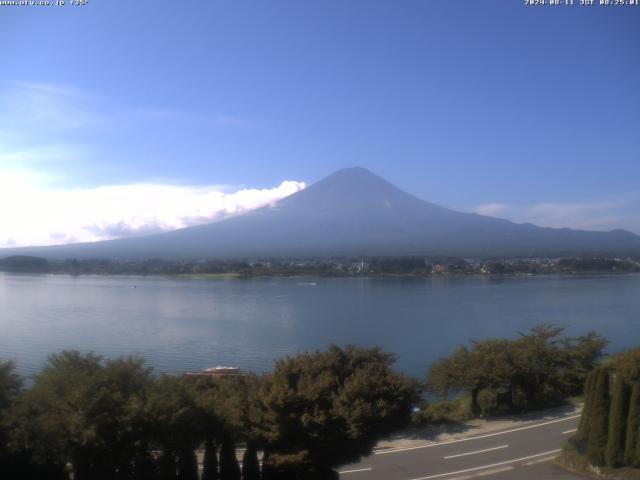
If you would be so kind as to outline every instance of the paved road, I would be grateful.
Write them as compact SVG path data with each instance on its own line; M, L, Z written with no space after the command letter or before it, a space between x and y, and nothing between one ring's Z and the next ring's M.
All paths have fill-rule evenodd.
M552 461L568 438L575 430L579 416L574 414L510 429L436 443L379 451L359 463L340 467L340 479L345 480L459 480L475 478L480 479L494 476L500 479L516 479L520 480L546 478L555 478L565 480L583 478L568 473L553 465Z

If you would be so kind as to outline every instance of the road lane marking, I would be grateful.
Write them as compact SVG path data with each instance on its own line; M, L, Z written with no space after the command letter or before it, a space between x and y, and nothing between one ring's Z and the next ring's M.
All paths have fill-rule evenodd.
M555 459L555 456L549 456L551 457L547 457L536 460L531 461L523 464L523 466L529 466L545 462L551 461Z
M475 451L458 454L446 456L442 458L446 459L449 459L456 458L464 456L477 454L492 451L501 449L508 448L509 445L505 444L505 445L498 446L490 448Z
M508 466L500 468L491 470L483 472L477 474L478 477L491 475L507 471L513 470L515 468L512 466Z
M535 428L579 418L580 414L572 416L541 423L493 433L446 441L415 446L380 451L378 452L374 452L374 455L380 455L426 448L474 440L492 437L529 429Z
M496 463L483 466L475 467L457 471L439 474L416 478L411 480L428 480L447 476L461 474L500 466L507 465L511 463L515 463L531 459L538 457L551 455L557 453L561 452L561 449L550 451L519 458Z
M344 474L355 473L361 472L372 471L372 468L360 468L362 469L357 469L341 471L337 472L340 474Z
M577 428L568 430L562 432L562 434L568 434L573 433L577 431Z

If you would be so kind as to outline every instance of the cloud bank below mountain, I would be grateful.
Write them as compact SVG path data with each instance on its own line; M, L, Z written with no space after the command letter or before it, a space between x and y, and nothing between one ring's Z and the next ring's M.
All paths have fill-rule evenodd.
M232 188L221 186L174 185L165 183L139 183L100 186L93 188L58 189L45 185L28 175L0 170L0 247L44 245L89 242L157 233L210 222L264 206L305 188L305 182L286 180L272 188Z

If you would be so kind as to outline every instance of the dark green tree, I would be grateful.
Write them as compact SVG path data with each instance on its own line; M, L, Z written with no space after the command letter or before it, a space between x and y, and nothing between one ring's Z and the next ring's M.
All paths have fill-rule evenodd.
M253 442L249 442L243 455L242 464L242 476L243 480L260 480L260 470L256 447Z
M149 396L145 407L148 420L154 427L154 441L162 451L160 466L162 478L174 478L179 474L179 478L190 479L197 475L197 467L193 457L195 448L202 443L206 436L203 426L205 425L204 415L197 403L197 392L194 387L194 383L189 378L162 375L156 382Z
M636 445L635 457L631 464L636 467L640 466L640 432L639 430Z
M265 443L260 429L262 422L262 412L259 406L259 397L260 378L253 375L243 375L219 378L214 380L203 378L198 381L197 386L199 392L198 403L209 419L210 426L209 431L211 435L216 435L218 441L223 444L231 442L244 442L251 447L246 450L256 456L258 446ZM220 476L229 475L235 476L236 467L233 465L238 461L228 456L229 464L223 466L223 455L221 451L220 468ZM250 465L247 472L251 472Z
M67 351L49 357L46 365L35 378L34 387L24 395L22 408L26 415L22 418L29 419L20 431L21 443L30 446L39 461L45 462L47 458L54 457L60 463L72 462L75 478L79 480L90 478L97 445L93 422L95 414L99 413L95 407L99 389L95 381L101 374L102 367L100 357L90 354L84 355L74 351Z
M627 419L625 447L623 459L624 465L635 466L640 466L640 463L637 463L636 452L638 449L638 440L640 436L640 382L637 382L632 385L629 406L629 411Z
M0 361L0 411L4 411L13 404L20 394L22 389L23 380L15 371L15 364L10 361Z
M70 461L74 468L76 478L113 478L118 471L121 478L134 475L131 466L145 444L144 438L145 434L139 414L151 381L150 372L139 358L126 358L104 362L96 355L67 351L50 357L40 374L36 376L34 385L23 397L19 407L25 422L16 430L17 442L27 447L38 461L65 464Z
M7 414L8 410L14 403L20 394L22 386L22 379L15 372L15 366L13 362L4 362L0 361L0 462L6 464L9 460L9 430L10 418Z
M609 377L610 373L608 368L600 367L597 374L592 401L592 405L589 413L590 417L589 419L587 455L590 462L595 465L604 465L606 462L606 455L608 431L610 402L609 387Z
M203 469L202 476L201 480L219 480L218 464L217 455L215 444L211 436L208 436L205 442L205 446L203 462Z
M222 441L220 457L220 480L241 480L241 473L236 454L236 448L233 439L229 436L225 436Z
M587 374L600 356L606 341L594 333L575 338L560 336L564 329L553 325L541 325L513 340L493 339L473 342L470 348L460 346L452 356L439 360L432 365L427 378L427 389L443 397L451 391L467 391L471 397L472 412L476 414L498 406L496 392L504 392L503 398L510 398L513 406L520 408L558 403L566 396L582 392ZM484 389L485 406L479 405L479 396ZM494 398L493 402L486 403L486 398Z
M576 438L583 440L587 440L589 433L589 429L593 400L595 397L595 387L598 370L593 369L587 377L586 384L584 389L585 399L577 431Z
M620 373L616 373L611 396L611 403L609 415L609 424L607 440L606 459L607 465L611 467L618 467L622 465L624 457L626 433L626 428L629 405L629 401L630 391L625 379Z
M270 453L268 449L265 449L263 456L262 466L261 471L261 480L276 480L275 471L274 473L273 463L270 457Z
M615 355L611 359L611 364L615 367L616 371L630 383L640 381L640 348L630 350L621 352Z
M188 446L187 446L181 450L178 455L179 462L178 463L178 480L199 480L197 460L194 450Z
M174 451L164 450L160 456L158 463L158 480L178 480L177 469L177 459Z
M597 365L608 342L605 338L595 332L588 332L587 334L577 337L565 337L562 341L562 353L560 381L565 396L572 395L578 395L584 392L585 384L588 375Z
M261 392L260 399L264 413L264 436L271 454L268 462L278 479L293 475L294 470L300 478L326 478L335 466L357 460L363 455L369 454L378 439L408 424L412 405L417 399L415 383L396 373L391 367L396 358L378 349L364 349L350 346L343 349L332 345L326 352L305 353L277 361L273 374L267 376Z

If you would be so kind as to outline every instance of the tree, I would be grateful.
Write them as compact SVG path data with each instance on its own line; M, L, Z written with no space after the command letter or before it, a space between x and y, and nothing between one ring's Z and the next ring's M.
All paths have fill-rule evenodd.
M40 375L36 376L33 388L26 392L17 408L23 421L16 431L16 441L33 454L35 460L42 464L65 464L70 461L73 465L76 478L112 478L117 470L120 478L135 474L130 468L145 447L145 430L140 415L151 380L151 374L140 358L125 358L103 362L101 358L92 354L82 354L73 350L50 356Z
M243 455L242 466L242 476L243 480L260 480L260 470L256 446L251 442L249 442L245 451Z
M0 361L0 471L9 478L22 478L32 475L43 473L41 468L34 464L29 452L17 449L12 435L16 425L16 404L22 391L23 380L15 371L15 364L10 361ZM51 470L51 476L56 477Z
M630 466L640 466L640 348L615 354L588 376L585 404L579 426L577 439L580 445L586 443L587 457L592 464L599 465L606 464L611 467ZM611 379L614 385L609 392Z
M211 436L207 436L205 443L205 448L203 462L203 470L201 480L219 480L218 465L217 455L215 445Z
M45 273L49 271L50 267L48 262L45 258L21 255L14 255L16 256L11 256L0 259L0 271L27 273Z
M611 359L611 363L615 368L617 373L618 373L629 383L640 381L640 348L630 350L621 352L615 355Z
M18 397L22 388L22 380L20 376L15 373L15 366L13 362L7 361L6 362L0 361L0 462L7 462L9 453L8 448L9 436L8 434L10 417L7 417L7 412Z
M606 461L607 465L611 467L617 467L622 465L625 450L626 428L629 405L629 398L630 392L627 384L622 374L616 373L611 398L611 405L609 415L609 425L607 438Z
M494 339L472 342L471 348L459 347L452 356L441 359L433 364L428 374L427 385L429 390L444 397L451 391L466 391L471 395L472 412L477 414L497 407L497 392L503 392L501 396L511 399L510 405L522 408L557 403L567 396L581 392L588 373L600 356L606 341L594 333L575 338L560 336L565 329L551 325L539 325L515 340ZM481 392L485 402L481 407L479 400Z
M187 378L162 375L156 382L149 396L145 407L149 422L154 426L154 440L162 450L161 463L161 474L163 478L172 478L186 479L197 478L197 466L193 457L195 448L205 439L206 433L203 428L205 416L196 401L197 395L193 383Z
M304 353L293 357L287 357L277 362L274 372L266 378L260 397L265 419L264 436L271 453L269 463L272 469L280 472L276 478L297 475L301 478L327 478L332 468L344 463L355 461L371 452L376 440L409 423L411 407L417 398L415 383L391 370L395 358L377 348L365 349L349 346L343 349L333 345L325 352Z
M450 357L442 358L433 363L429 370L427 382L427 387L430 392L436 394L443 400L447 399L450 392L460 389L466 389L474 385L467 370L471 365L469 349L460 345Z
M248 445L243 462L243 476L251 475L254 462L259 476L259 468L257 458L257 448L265 443L260 429L262 422L262 413L259 407L259 398L260 378L254 375L243 375L219 378L214 380L200 378L196 385L198 392L197 403L209 418L208 434L217 436L217 440L222 443L222 447L220 463L220 477L224 478L229 475L234 479L239 469L235 455L227 455L230 444L234 446L236 441L243 441Z
M188 446L185 446L179 453L178 457L179 461L178 466L178 480L199 480L197 461L194 450Z
M0 361L0 411L5 411L18 397L22 389L22 379L15 371L15 364L10 361Z
M577 431L576 437L582 440L586 440L589 435L589 429L593 400L595 397L595 382L598 374L598 370L594 370L588 374L584 390L585 398L582 412Z
M564 367L561 374L561 384L564 390L564 395L578 395L583 393L587 377L592 370L596 367L604 349L609 342L596 332L588 332L587 334L577 337L567 337L562 340L562 348Z
M23 445L29 445L34 451L35 456L44 463L44 459L54 457L61 463L71 462L74 468L75 476L78 480L90 477L92 460L95 456L95 431L92 424L97 390L95 379L101 371L101 358L92 354L83 355L75 351L66 351L49 357L42 371L36 376L33 388L25 394L22 405L23 417L28 420L20 432Z
M241 480L241 473L239 464L236 455L236 449L235 444L230 436L226 436L222 442L220 457L220 480Z
M604 465L606 462L606 453L609 419L609 410L610 406L609 389L609 369L605 367L598 368L590 411L587 456L590 462L596 465Z
M640 466L639 458L636 457L636 452L638 449L638 440L640 436L640 382L635 382L632 387L629 403L629 411L627 420L625 446L623 461L624 465L636 466Z

